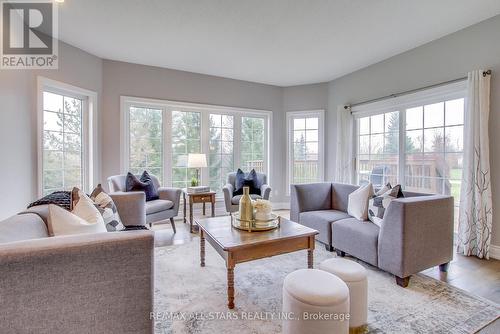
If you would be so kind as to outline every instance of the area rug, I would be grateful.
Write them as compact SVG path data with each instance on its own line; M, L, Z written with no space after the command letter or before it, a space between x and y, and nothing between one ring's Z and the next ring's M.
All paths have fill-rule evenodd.
M224 260L207 243L206 250L206 267L202 268L199 264L199 239L195 238L187 244L157 248L155 254L155 334L177 333L212 333L216 334L281 333L281 321L279 317L281 309L282 283L286 275L295 270L306 267L307 260L306 251L302 251L237 265L235 269L235 310L227 310L226 279L226 272ZM494 303L424 275L413 275L408 288L402 288L396 285L394 277L360 261L368 269L369 291L369 312L367 333L474 333L500 316L500 306ZM315 252L314 264L335 256L322 247L318 247Z

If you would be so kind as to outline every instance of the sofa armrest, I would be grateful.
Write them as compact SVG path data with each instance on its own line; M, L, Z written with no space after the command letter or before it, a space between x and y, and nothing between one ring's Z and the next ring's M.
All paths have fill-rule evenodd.
M270 186L267 184L263 184L261 188L261 195L263 199L268 200L270 199L270 195L272 190Z
M290 187L291 204L290 205L290 219L295 222L300 222L300 213L308 211L325 210L331 209L332 203L331 197L332 187L331 183L312 183L308 184L292 184Z
M82 332L105 333L152 333L153 325L149 315L153 307L153 274L154 244L153 233L149 231L129 231L54 237L8 243L0 245L0 299L3 305L0 326L0 333L22 332L45 333L71 333ZM19 316L20 312L30 315L26 317Z
M110 194L111 197L115 203L121 220L124 226L146 226L146 216L145 205L146 197L144 192L140 191L134 191L132 192L117 192Z
M172 201L174 204L173 208L170 210L174 210L175 214L175 216L177 216L180 204L180 198L182 191L180 188L166 187L160 187L158 190L159 198Z
M395 199L390 203L380 229L378 243L378 267L400 277L406 277L428 268L452 261L453 255L454 200L452 196L433 195Z
M231 208L232 204L231 200L232 200L234 189L233 185L228 183L229 184L224 185L222 189L223 190L225 206L227 212L231 212Z

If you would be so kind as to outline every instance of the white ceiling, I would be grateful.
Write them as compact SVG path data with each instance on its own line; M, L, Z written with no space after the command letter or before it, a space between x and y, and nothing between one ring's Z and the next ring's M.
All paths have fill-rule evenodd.
M281 86L287 86L328 81L436 39L496 15L500 14L500 0L494 0L249 0L83 0L66 0L59 8L59 34L61 40L103 58L162 67Z

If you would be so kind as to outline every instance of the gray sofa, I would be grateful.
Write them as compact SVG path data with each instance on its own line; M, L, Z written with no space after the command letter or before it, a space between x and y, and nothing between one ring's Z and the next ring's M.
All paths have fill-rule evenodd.
M360 221L347 214L348 195L359 187L353 185L334 183L297 184L291 186L291 220L320 231L317 238L330 251L336 250L340 256L348 254L395 275L398 285L407 286L411 275L434 266L440 265L440 270L445 271L453 256L453 235L454 215L453 200L452 196L433 195L405 192L405 198L400 198L392 201L387 210L380 228L369 221Z
M108 184L110 191L110 195L115 203L121 219L126 219L125 226L136 225L144 225L149 223L150 227L153 223L169 219L174 233L176 233L176 229L174 219L178 214L180 203L181 188L161 187L159 181L156 176L151 175L153 182L158 190L159 199L146 202L146 197L143 191L126 192L126 175L116 175L108 178ZM138 179L141 176L137 175Z
M153 333L153 323L150 317L153 307L153 278L154 240L152 231L138 231L114 232L69 236L49 237L44 214L46 207L37 207L36 209L16 215L0 222L0 333Z
M241 195L232 196L235 189L236 172L228 173L227 181L226 185L224 185L223 189L226 211L230 213L238 211L239 206L239 202ZM257 177L262 185L261 190L261 195L253 194L250 195L253 200L258 199L262 199L269 200L272 188L267 184L267 178L265 174L257 172Z

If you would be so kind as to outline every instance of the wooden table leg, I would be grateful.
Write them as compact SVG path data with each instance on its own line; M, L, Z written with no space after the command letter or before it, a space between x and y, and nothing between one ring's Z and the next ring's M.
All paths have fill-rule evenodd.
M206 202L203 202L203 216L207 215L206 214Z
M187 205L186 200L186 195L183 191L183 213L184 223L187 223L186 214L187 213L186 206Z
M205 240L204 233L202 229L200 229L200 266L203 267L205 266Z
M189 214L190 228L190 232L193 233L193 203L191 198L190 197L189 208Z
M227 284L228 304L228 308L230 309L234 309L234 295L235 291L234 286L234 265L229 265L228 263L227 272Z
M211 202L211 216L214 217L215 217L215 195L212 195Z
M309 237L309 241L308 256L307 260L308 268L311 269L313 268L313 260L315 244L315 240L314 237Z

